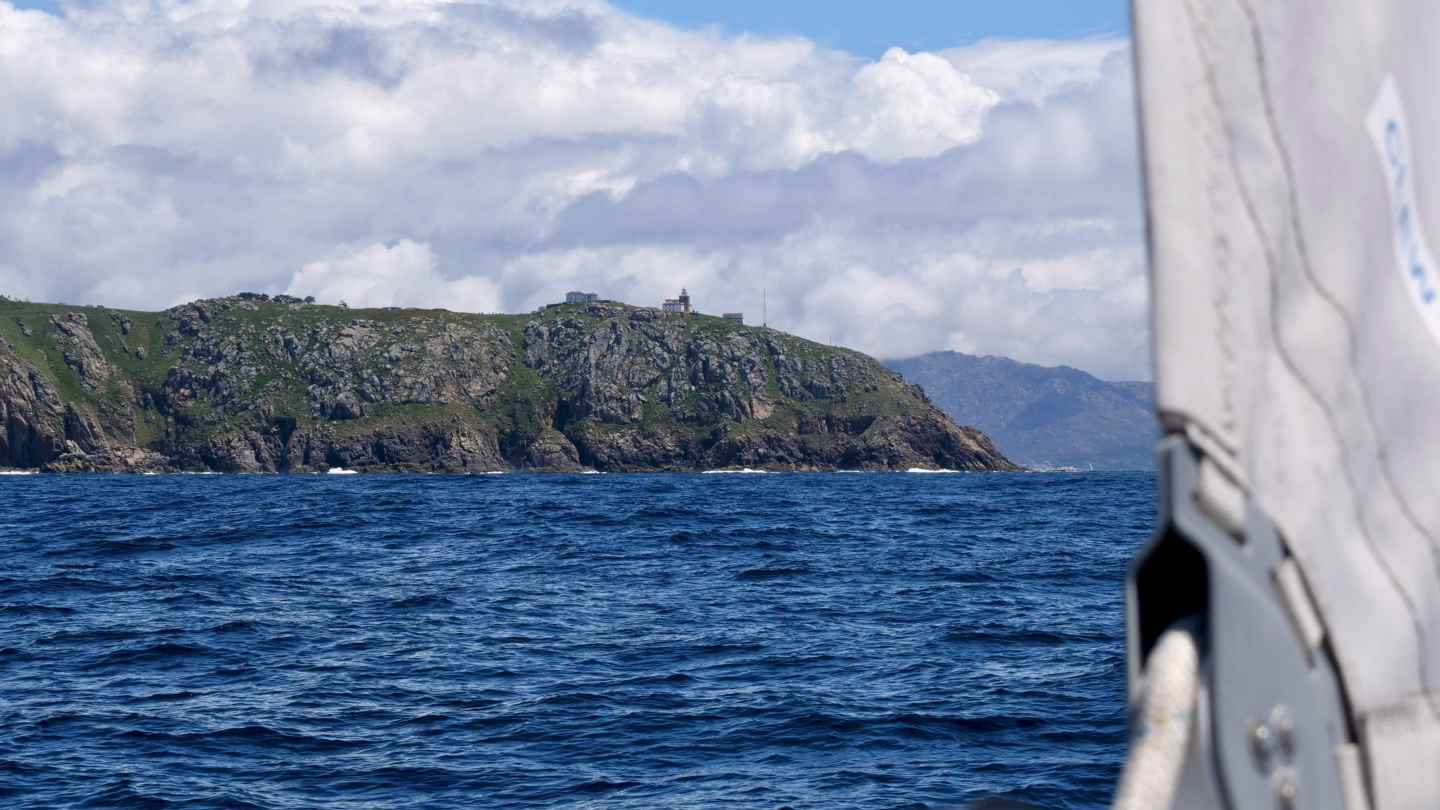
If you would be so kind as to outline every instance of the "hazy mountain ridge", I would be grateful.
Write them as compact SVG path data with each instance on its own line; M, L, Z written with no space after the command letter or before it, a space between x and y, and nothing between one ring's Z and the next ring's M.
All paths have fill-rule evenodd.
M1161 432L1153 414L1153 384L1139 381L1107 382L1068 366L1046 367L993 356L981 357L946 351L903 360L887 361L885 365L926 390L933 402L953 417L957 423L977 428L991 438L1001 452L1021 465L1038 468L1068 466L1102 469L1152 469L1154 444Z
M977 430L961 428L901 377L863 354L709 316L686 316L613 303L561 305L522 315L478 315L437 310L359 309L314 305L291 297L244 295L188 303L159 313L0 301L0 466L66 471L311 471L339 467L378 471L609 470L693 470L743 466L777 470L938 468L980 470L1016 468Z

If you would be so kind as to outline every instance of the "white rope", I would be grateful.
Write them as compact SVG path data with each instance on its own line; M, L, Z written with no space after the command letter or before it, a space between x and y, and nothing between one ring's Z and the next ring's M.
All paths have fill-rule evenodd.
M1187 630L1172 628L1163 633L1150 654L1144 675L1139 718L1111 810L1169 810L1174 799L1191 731L1199 679L1199 650L1194 636Z

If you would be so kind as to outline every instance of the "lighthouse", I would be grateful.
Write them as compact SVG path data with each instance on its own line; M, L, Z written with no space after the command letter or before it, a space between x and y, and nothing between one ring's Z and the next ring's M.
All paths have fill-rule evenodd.
M692 312L690 296L685 288L682 288L679 298L673 299L665 299L662 307L665 312L681 314L691 314Z

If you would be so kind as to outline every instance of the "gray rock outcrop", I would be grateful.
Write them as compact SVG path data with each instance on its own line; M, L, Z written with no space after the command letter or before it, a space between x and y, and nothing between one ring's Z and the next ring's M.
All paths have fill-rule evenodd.
M826 347L772 330L609 303L567 304L520 316L482 316L431 310L359 310L310 305L297 299L248 294L185 304L157 314L0 302L0 421L0 465L63 471L169 469L237 472L318 471L333 467L379 471L649 471L750 467L783 470L940 468L982 470L1015 469L979 431L957 426L898 375L858 352Z

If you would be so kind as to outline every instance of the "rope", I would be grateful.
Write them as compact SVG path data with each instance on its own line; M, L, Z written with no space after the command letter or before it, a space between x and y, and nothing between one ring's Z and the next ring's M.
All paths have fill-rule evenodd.
M1199 651L1195 638L1189 630L1172 628L1163 633L1149 656L1143 682L1139 716L1112 810L1168 810L1175 796L1191 730L1199 678Z

